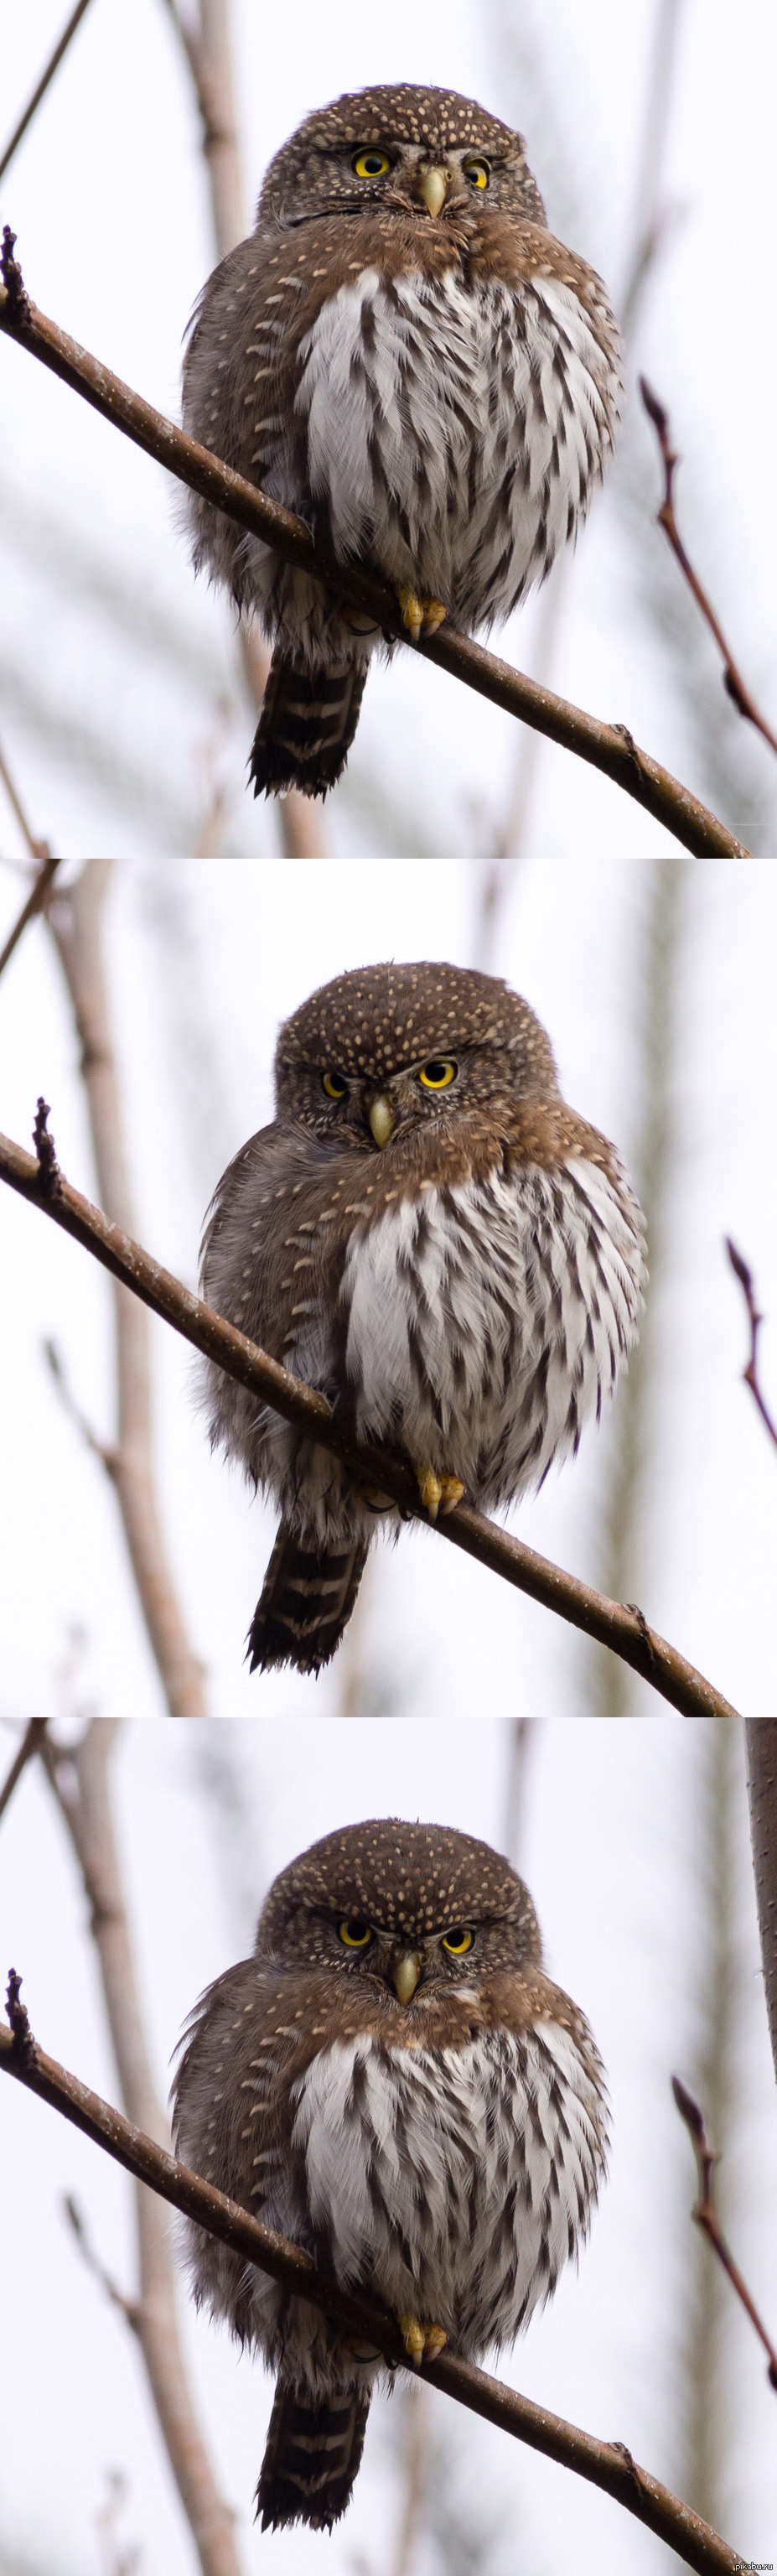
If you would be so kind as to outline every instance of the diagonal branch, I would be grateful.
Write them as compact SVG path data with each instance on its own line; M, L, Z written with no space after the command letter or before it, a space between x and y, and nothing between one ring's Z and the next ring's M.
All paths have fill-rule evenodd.
M41 1749L48 1722L46 1718L33 1717L28 1723L0 1790L0 1818L4 1812L28 1763Z
M19 1978L13 1974L9 1983L11 2031L0 2025L0 2071L11 2074L56 2109L157 2194L289 2290L342 2321L359 2339L377 2345L391 2367L407 2366L407 2355L395 2321L376 2304L340 2291L300 2249L274 2233L162 2149L70 2073L38 2049L19 1997ZM687 2506L635 2462L625 2445L599 2440L507 2388L471 2364L445 2353L424 2367L424 2378L478 2415L605 2491L677 2552L683 2563L701 2576L736 2576L743 2559Z
M164 417L30 303L13 250L15 237L5 226L2 263L5 288L0 290L0 328L48 367L101 414L176 477L276 549L278 553L332 587L351 605L367 611L385 632L462 681L492 703L540 731L610 777L695 855L741 857L752 855L703 804L637 745L626 726L604 723L524 676L452 628L410 644L394 593L356 565L345 571L313 543L303 522L264 495Z
M89 4L89 0L78 0L67 22L30 99L10 137L0 161L0 179L4 175L46 92Z
M315 1441L343 1459L366 1482L378 1486L401 1506L404 1514L428 1524L410 1467L388 1453L359 1446L344 1430L322 1394L300 1382L198 1298L67 1183L60 1172L49 1135L43 1140L49 1152L43 1165L14 1142L0 1135L0 1178L49 1216L196 1348ZM711 1684L649 1625L639 1607L617 1604L543 1558L466 1503L459 1503L436 1527L438 1535L617 1653L682 1714L733 1716L737 1713Z
M747 689L729 648L709 599L689 559L678 528L674 506L674 479L679 457L672 445L668 414L643 375L638 381L643 405L656 430L664 469L665 482L664 497L657 514L657 522L663 529L686 581L723 658L723 685L740 714L753 724L773 751L777 754L777 738Z

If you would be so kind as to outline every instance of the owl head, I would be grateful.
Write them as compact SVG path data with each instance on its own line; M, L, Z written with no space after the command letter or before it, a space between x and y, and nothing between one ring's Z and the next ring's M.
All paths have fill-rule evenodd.
M424 216L477 204L544 224L543 204L525 160L523 139L473 101L454 92L405 85L377 87L346 95L308 117L270 163L260 198L258 217L287 227L323 212L362 214L367 208Z
M430 1121L457 1120L469 1109L507 1101L559 1098L554 1058L546 1033L528 1005L499 979L446 964L385 964L345 973L315 993L280 1029L275 1066L277 1111L339 1145L370 1147L399 1142Z
M418 1989L420 2000L442 1987L477 1982L494 1969L535 1970L541 1966L541 1943L535 1912L526 1887L507 1861L478 1839L432 1825L381 1818L343 1829L320 1839L278 1876L271 1888L258 1925L256 1951L258 1959L281 1958L287 1963L368 1979L394 1991L405 2005Z

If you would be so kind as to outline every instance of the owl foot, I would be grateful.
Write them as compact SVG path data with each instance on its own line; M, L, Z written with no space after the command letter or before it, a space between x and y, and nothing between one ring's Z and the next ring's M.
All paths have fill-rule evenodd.
M420 596L410 585L398 588L397 595L404 623L414 642L418 642L422 630L429 635L436 633L446 617L446 606L435 598Z
M427 1463L418 1467L416 1471L421 1501L428 1512L430 1519L435 1522L440 1508L444 1514L451 1510L463 1498L465 1487L458 1478L448 1475L438 1476L435 1470Z
M424 2359L431 2361L436 2359L447 2341L446 2332L438 2325L421 2323L413 2314L407 2313L399 2317L398 2322L408 2356L414 2367L419 2369Z

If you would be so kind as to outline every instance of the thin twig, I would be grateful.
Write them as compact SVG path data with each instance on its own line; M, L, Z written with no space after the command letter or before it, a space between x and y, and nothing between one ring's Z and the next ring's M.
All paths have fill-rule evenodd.
M752 1272L730 1237L725 1237L725 1244L729 1262L743 1290L750 1325L751 1341L749 1360L742 1374L744 1383L749 1387L773 1444L777 1447L777 1429L761 1392L757 1374L757 1347L759 1328L765 1319L756 1304Z
M117 1449L102 1441L79 1406L71 1390L58 1346L52 1338L48 1337L43 1342L44 1354L49 1371L66 1415L78 1431L88 1451L99 1460L115 1485L118 1463Z
M5 1779L0 1789L0 1816L1 1818L28 1763L39 1752L47 1727L48 1719L36 1717L29 1721Z
M44 1765L79 1864L89 1907L119 2083L128 2118L157 2142L156 2153L169 2138L169 2127L156 2098L140 2007L111 1808L109 1772L117 1722L96 1718L76 1745L58 1746L49 1735L43 1748ZM161 2432L197 2551L203 2576L240 2576L230 2511L219 2497L188 2385L179 2334L169 2230L155 2201L139 2188L136 2199L140 2288L133 2318Z
M0 2025L0 2071L9 2072L67 2118L134 2175L214 2237L305 2300L343 2322L358 2338L376 2345L392 2368L409 2366L397 2321L373 2302L343 2292L299 2248L274 2233L160 2147L33 2043L24 2059L7 2030ZM625 2445L598 2440L506 2387L471 2364L445 2353L424 2368L424 2379L493 2424L601 2488L669 2545L698 2576L737 2576L742 2558L686 2505L634 2461Z
M30 855L37 865L41 865L49 858L49 847L48 843L33 836L30 825L7 765L4 755L0 752L0 775L13 811Z
M66 2216L87 2268L100 2284L111 2303L117 2307L134 2333L139 2334L141 2313L139 2302L126 2296L103 2265L92 2247L80 2208L72 2195L65 2195L63 2204Z
M149 1327L137 1301L118 1287L114 1298L117 1381L117 1432L114 1442L94 1444L113 1482L140 1605L170 1715L184 1717L206 1716L201 1669L188 1638L165 1542L155 1485ZM102 948L102 912L110 881L111 862L93 859L51 909L47 919L66 980L81 1044L81 1060L98 1181L103 1203L116 1223L129 1233L134 1221Z
M46 92L86 10L90 0L77 0L77 4L68 20L39 81L22 115L10 137L0 161L0 179L4 175L42 99Z
M747 689L724 636L709 599L691 563L679 533L675 514L673 492L675 472L679 461L678 453L672 446L668 413L643 376L639 377L639 386L644 407L656 430L664 468L665 484L663 500L657 514L657 523L663 528L688 585L716 642L724 663L723 685L740 714L752 723L777 755L777 738Z
M322 1393L303 1384L203 1302L63 1180L55 1199L44 1195L36 1161L12 1141L0 1135L0 1178L57 1222L189 1342L293 1424L402 1506L404 1514L428 1524L410 1467L389 1453L360 1446L342 1427ZM435 1525L438 1535L613 1650L683 1714L734 1716L738 1713L673 1647L649 1627L640 1611L613 1602L542 1557L466 1503L460 1503Z
M699 2198L691 2213L692 2219L707 2237L753 2325L767 2354L768 2362L767 2375L771 2386L777 2391L777 2354L723 2235L714 2202L713 2178L715 2165L720 2162L720 2155L708 2138L701 2109L679 2079L672 2077L672 2088L676 2106L690 2134L696 2156L699 2187Z
M413 645L405 631L396 597L376 579L355 566L345 570L316 547L301 520L266 497L165 418L30 303L11 247L3 253L5 292L0 291L0 326L141 448L192 489L331 588L352 605L366 610L387 634L461 680L504 711L534 727L610 777L696 855L746 858L750 853L705 806L636 744L627 726L605 724L525 677L466 637L444 627Z

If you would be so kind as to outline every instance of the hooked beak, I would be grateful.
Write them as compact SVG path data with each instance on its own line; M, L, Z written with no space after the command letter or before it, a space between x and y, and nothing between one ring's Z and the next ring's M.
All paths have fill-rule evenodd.
M379 1148L384 1148L392 1133L396 1123L396 1115L385 1095L379 1095L371 1102L369 1110L369 1122L374 1141Z
M401 2004L406 2005L410 2002L418 1984L421 1972L421 1960L418 1954L407 1951L398 1953L394 1961L392 1974L396 1993Z
M420 192L431 218L437 218L445 199L450 181L450 173L447 168L435 165L422 172L420 180Z

